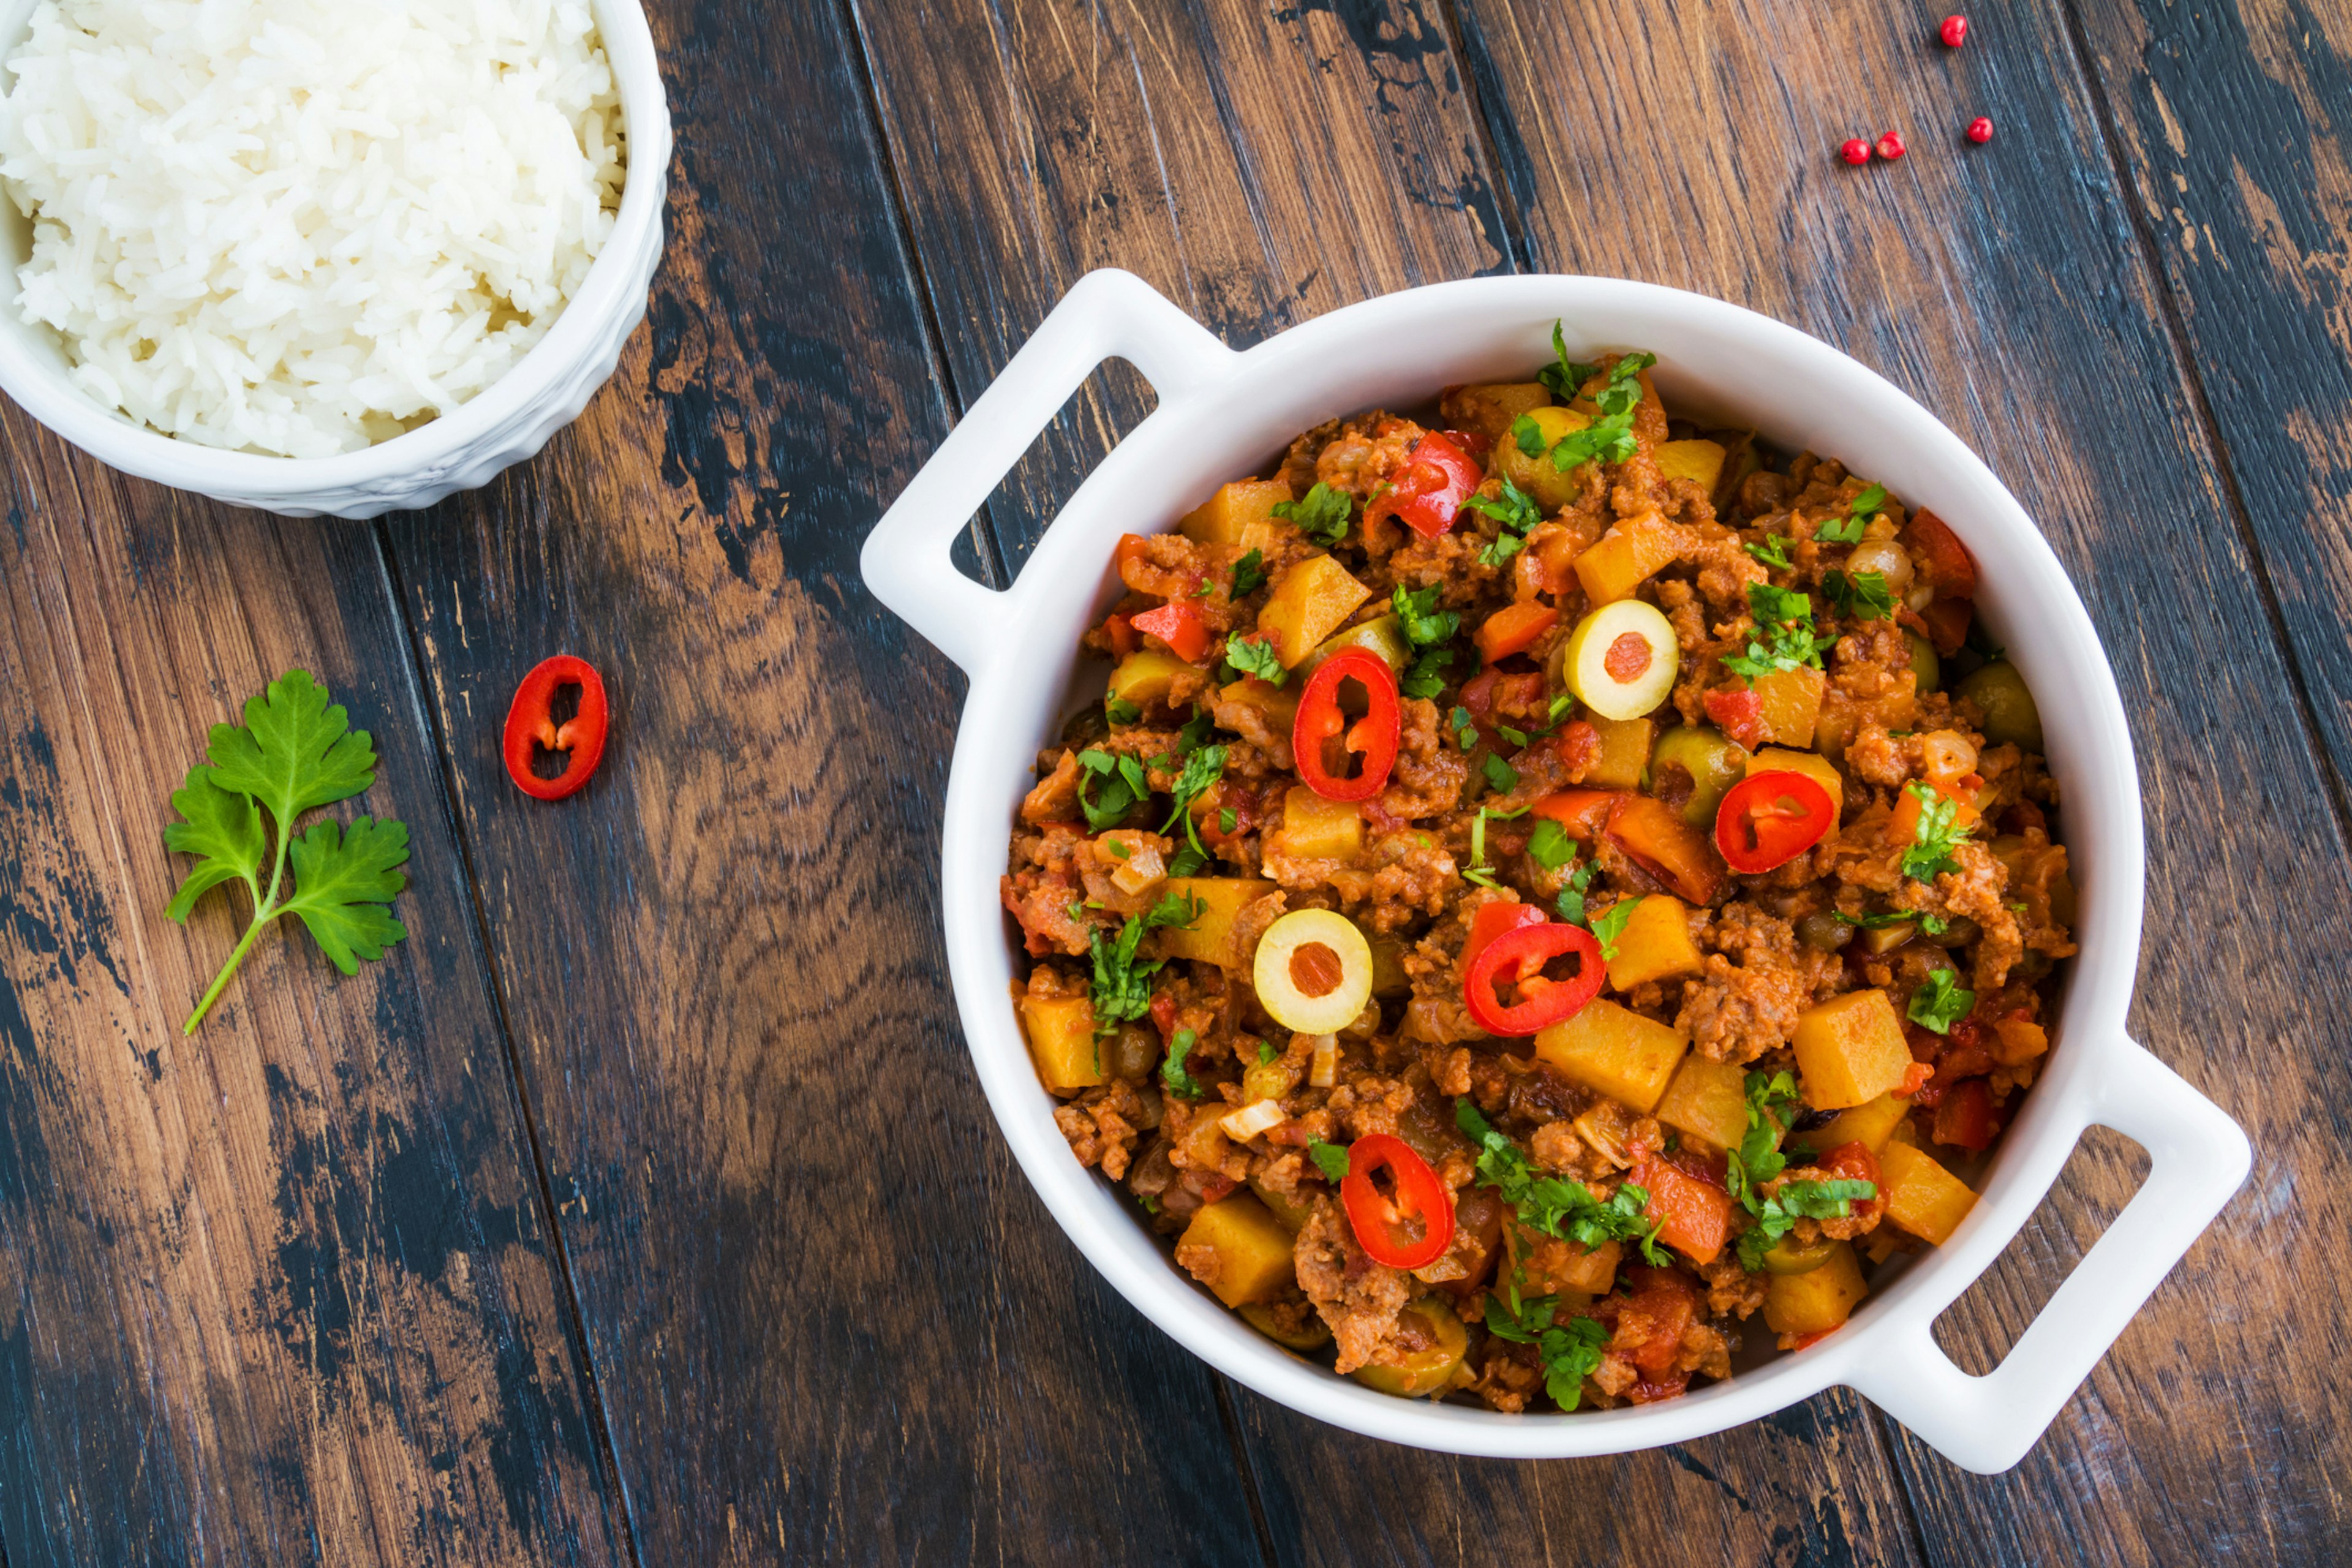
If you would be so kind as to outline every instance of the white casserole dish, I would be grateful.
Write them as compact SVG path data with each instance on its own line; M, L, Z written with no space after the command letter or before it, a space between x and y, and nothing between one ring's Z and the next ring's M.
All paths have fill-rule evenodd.
M1510 277L1426 286L1342 309L1236 354L1132 275L1106 269L1080 280L977 403L868 537L861 564L874 594L964 668L971 679L944 805L942 902L954 991L982 1087L1029 1180L1078 1247L1145 1315L1218 1369L1294 1409L1363 1434L1440 1451L1521 1458L1609 1454L1689 1439L1767 1415L1836 1384L1857 1389L1958 1464L1988 1474L2015 1464L2248 1173L2251 1150L2236 1124L2124 1033L2144 905L2142 817L2130 739L2111 669L2065 572L2016 500L1969 450L1927 411L1870 370L1803 332L1727 303L1650 284L1579 277ZM1108 1184L1077 1163L1055 1127L1007 998L1019 951L997 897L1009 833L1037 751L1059 733L1080 634L1117 595L1109 562L1120 532L1162 531L1226 479L1262 469L1298 430L1368 406L1417 405L1448 384L1524 377L1549 358L1553 320L1563 320L1571 355L1634 346L1656 352L1662 395L1757 427L1775 445L1836 456L1950 523L1983 563L1979 609L2035 691L2065 805L2060 823L2081 889L2080 954L2073 963L2046 1069L1995 1155L1978 1205L1946 1246L1927 1251L1824 1342L1683 1398L1604 1412L1518 1416L1381 1395L1284 1352L1192 1283ZM2034 1210L2088 1124L2111 1126L2146 1146L2152 1163L2146 1184L1990 1375L1963 1374L1935 1344L1933 1321L1996 1258ZM950 545L1003 475L1089 372L1110 356L1134 363L1160 401L1069 499L1010 590L990 591L950 564Z
M356 519L432 505L455 491L481 486L507 468L536 454L557 431L572 421L615 369L622 349L646 309L650 279L660 257L671 125L653 42L639 0L591 0L601 39L617 84L628 138L626 177L614 226L578 291L550 331L501 378L442 418L365 449L320 458L295 458L220 449L166 437L102 405L70 380L63 341L53 329L26 324L14 305L17 270L31 255L31 226L11 200L0 195L0 390L61 437L118 469L233 504L296 516L334 515ZM26 38L37 0L0 3L0 58Z

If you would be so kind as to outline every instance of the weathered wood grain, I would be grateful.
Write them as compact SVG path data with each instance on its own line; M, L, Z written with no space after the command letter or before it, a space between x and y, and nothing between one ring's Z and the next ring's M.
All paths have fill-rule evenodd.
M571 1325L396 611L367 531L236 512L115 475L63 448L11 406L0 419L0 1542L13 1568L127 1563L609 1563L625 1558ZM177 1029L243 927L243 893L212 892L184 931L161 914L186 863L163 847L169 797L218 723L280 671L308 667L374 736L382 767L369 795L330 814L398 816L413 829L412 888L395 904L412 936L357 978L342 979L292 922L259 942L222 1005L193 1039Z
M961 681L865 592L856 557L866 527L950 423L847 43L830 7L655 6L677 129L669 248L650 315L614 382L544 458L479 495L389 526L530 1100L646 1563L1060 1561L1115 1540L1131 1562L1237 1563L1256 1551L1239 1489L1212 1381L1077 1262L995 1137L954 1022L936 914L939 807ZM587 789L555 806L522 797L500 770L497 726L517 679L557 649L598 664L614 701L614 743Z
M1631 274L1728 297L1808 327L1903 384L1981 450L2049 534L2091 605L2134 716L2148 815L2150 940L2133 1024L2144 1040L2246 1124L2256 1150L2253 1182L2126 1332L2042 1445L2009 1477L1969 1479L1904 1437L1900 1446L1929 1556L1938 1563L2172 1562L2185 1541L2241 1546L2250 1557L2315 1561L2345 1517L2325 1456L2344 1451L2347 1419L2320 1374L2344 1338L2347 1149L2336 1120L2313 1110L2346 1098L2346 847L2227 494L2222 462L2200 419L2194 370L2173 353L2162 281L2148 271L2061 14L2032 7L1978 15L1965 51L1943 51L1916 23L1861 4L1805 10L1765 4L1551 5L1465 0L1465 38L1532 256L1544 268ZM1903 163L1851 170L1831 157L1843 137L1903 129L1915 150ZM2005 1343L2025 1319L2018 1292L1990 1289L1955 1314ZM2089 1166L2079 1192L2111 1206L2129 1189L2120 1163ZM1957 133L1979 110L1999 117L1997 140L1978 149ZM2284 297L2266 318L2275 324L2309 308ZM1608 81L1606 95L1559 90L1571 81Z
M1069 283L1093 265L1116 264L1139 272L1239 347L1326 308L1411 284L1509 268L1511 253L1448 32L1436 8L1413 5L1110 6L1074 0L948 9L862 0L859 12L923 269L960 388L983 385ZM1244 1393L1237 1396L1276 1557L1283 1562L1582 1561L1585 1552L1640 1554L1671 1527L1733 1561L1915 1562L1884 1439L1857 1398L1837 1392L1759 1429L1604 1464L1538 1467L1445 1458L1343 1436ZM1075 444L1055 450L996 516L1011 556L1035 535L1087 454Z

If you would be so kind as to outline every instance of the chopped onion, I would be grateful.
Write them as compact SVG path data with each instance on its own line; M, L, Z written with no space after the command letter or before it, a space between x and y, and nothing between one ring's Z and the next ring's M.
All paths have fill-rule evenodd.
M1339 1049L1336 1037L1331 1035L1315 1036L1308 1081L1313 1088L1336 1088Z
M1220 1125L1228 1136L1236 1140L1247 1140L1282 1122L1286 1115L1280 1103L1273 1100L1261 1100L1233 1111L1221 1120Z

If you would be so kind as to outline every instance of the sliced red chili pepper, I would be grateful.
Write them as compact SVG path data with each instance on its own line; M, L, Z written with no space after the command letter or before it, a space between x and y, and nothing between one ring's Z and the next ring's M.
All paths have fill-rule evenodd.
M1171 603L1131 616L1131 624L1137 631L1160 638L1178 658L1195 663L1208 648L1209 636L1198 607L1191 605Z
M1730 868L1741 874L1759 874L1781 866L1820 842L1836 823L1836 810L1825 787L1812 776L1792 770L1769 770L1745 778L1726 795L1718 810L1716 826L1717 847Z
M542 661L524 677L510 704L503 732L503 756L511 779L526 794L542 800L560 800L583 788L600 763L607 737L608 708L605 688L598 672L583 659L561 654ZM568 753L566 771L551 778L541 778L532 772L533 746ZM580 694L577 712L559 727L553 722L551 710L556 694L566 686L576 687Z
M1496 1037L1527 1037L1574 1016L1600 992L1605 976L1599 942L1581 927L1549 921L1514 929L1495 939L1465 967L1465 1005L1478 1026ZM1572 954L1579 960L1576 973L1567 980L1551 980L1541 973L1549 961ZM1501 999L1498 986L1506 982L1517 984L1518 1000L1507 1005Z
M1475 914L1462 956L1465 968L1492 942L1509 931L1521 927L1545 923L1549 918L1541 907L1532 904L1496 900L1481 906Z
M1386 1133L1371 1133L1358 1139L1349 1149L1349 1169L1340 1184L1340 1194L1360 1247L1375 1261L1402 1270L1423 1268L1444 1255L1456 1230L1453 1194L1424 1159L1401 1139ZM1385 1167L1393 1185L1393 1196L1384 1195L1371 1178ZM1407 1223L1417 1217L1422 1221L1421 1235L1415 1237Z
M1295 765L1302 780L1320 796L1336 801L1361 801L1377 795L1387 783L1401 741L1401 705L1394 671L1385 659L1364 647L1349 647L1338 651L1318 668L1302 692L1294 724ZM1361 768L1352 778L1335 775L1328 766L1326 742L1344 734L1344 751L1362 757ZM1367 694L1368 710L1351 725L1339 705L1339 683L1349 678L1360 683Z
M1434 537L1448 531L1455 522L1462 506L1484 479L1478 464L1446 433L1425 434L1408 455L1406 465L1388 490L1366 509L1366 528L1385 516L1395 516L1422 537Z

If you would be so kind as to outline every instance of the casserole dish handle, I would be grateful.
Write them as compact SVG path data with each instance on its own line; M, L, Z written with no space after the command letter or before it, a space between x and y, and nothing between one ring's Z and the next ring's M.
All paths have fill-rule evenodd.
M2252 1153L2243 1131L2226 1114L2141 1047L2117 1035L2102 1065L2101 1081L2076 1130L2095 1122L2124 1133L2147 1149L2151 1167L2143 1186L2042 1308L1998 1367L1983 1377L1965 1373L1937 1347L1931 1317L1906 1324L1880 1344L1852 1384L1953 1462L1977 1474L1996 1474L2014 1466L2041 1436L2152 1292L2246 1178Z
M1224 376L1237 354L1140 279L1126 271L1105 268L1087 274L1065 296L961 419L873 530L861 551L861 571L875 595L974 677L992 650L1006 644L1000 631L1018 614L1020 582L1001 592L982 586L962 574L950 559L955 539L1049 422L1089 374L1108 358L1125 359L1154 387L1161 407Z

